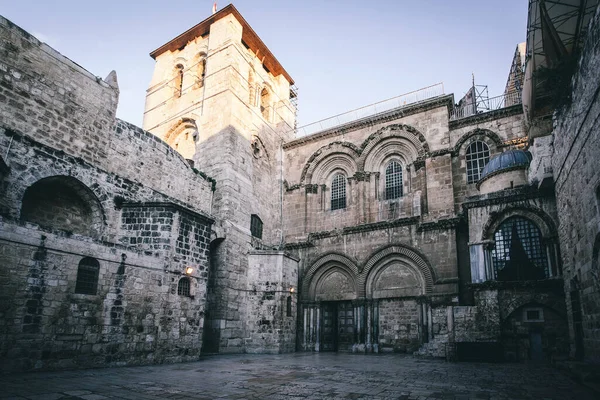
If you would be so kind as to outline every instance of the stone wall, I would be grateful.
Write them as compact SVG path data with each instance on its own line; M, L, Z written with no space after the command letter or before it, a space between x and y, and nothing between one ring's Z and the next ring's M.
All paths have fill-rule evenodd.
M564 268L565 286L572 344L572 354L596 363L600 362L600 273L598 260L600 248L600 191L600 170L597 157L600 152L599 127L600 103L598 96L598 71L600 67L600 15L597 11L590 24L578 68L573 80L572 102L556 113L554 124L554 151L552 160L560 224L559 231ZM580 306L577 306L575 295L580 297Z
M0 63L0 147L3 156L3 172L0 184L0 350L3 370L51 369L196 360L201 350L212 219L209 214L215 181L193 168L167 144L141 129L114 118L118 95L116 75L112 74L103 82L8 21L0 17L0 35L4 57ZM187 267L194 268L189 276L184 273ZM178 283L189 283L189 292Z

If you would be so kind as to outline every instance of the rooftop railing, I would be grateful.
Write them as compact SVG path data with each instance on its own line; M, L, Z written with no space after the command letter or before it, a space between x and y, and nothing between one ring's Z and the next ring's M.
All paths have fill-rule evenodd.
M476 102L458 106L455 106L450 116L450 121L461 119L472 116L520 104L522 103L521 97L521 93L517 92L510 92L496 97L479 99Z
M364 118L371 117L397 108L416 103L438 96L444 95L444 90L443 83L439 83L424 88L391 98L331 117L297 128L295 133L297 138L303 137L342 125L360 120Z

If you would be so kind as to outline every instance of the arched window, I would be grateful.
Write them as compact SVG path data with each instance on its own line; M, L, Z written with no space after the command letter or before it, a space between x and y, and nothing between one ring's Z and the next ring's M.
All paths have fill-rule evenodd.
M186 277L184 277L180 279L178 283L177 294L181 296L185 296L189 297L190 295L190 279Z
M402 167L400 163L396 161L391 161L386 168L385 177L385 200L395 199L403 196L403 186Z
M256 214L252 214L251 217L251 232L252 236L258 238L258 239L262 239L263 226L263 222L262 221Z
M267 88L263 88L261 92L260 99L260 109L263 116L266 120L269 120L270 110L270 94Z
M342 174L337 174L332 178L331 193L331 210L343 209L346 208L346 177Z
M178 64L175 68L175 76L174 80L175 94L176 97L181 97L183 88L183 82L184 68L182 64Z
M516 281L546 279L549 275L548 260L542 243L540 230L534 223L525 218L516 216L505 220L494 234L495 246L491 252L496 279L504 281Z
M89 257L84 257L79 263L76 281L75 293L81 294L94 295L97 293L97 289L99 276L99 263L96 259Z
M468 184L475 183L480 179L480 174L484 167L489 161L490 154L488 145L481 141L475 141L468 146L466 153L466 159L467 181Z

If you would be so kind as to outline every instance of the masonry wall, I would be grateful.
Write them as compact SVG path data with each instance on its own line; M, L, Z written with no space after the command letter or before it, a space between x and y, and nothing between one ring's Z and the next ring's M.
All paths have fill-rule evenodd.
M197 359L201 350L212 217L208 215L215 181L188 165L182 157L160 139L134 126L114 118L118 95L117 75L111 74L104 82L6 20L0 17L3 58L0 65L0 147L4 168L0 183L0 335L2 367L12 371L170 362ZM92 258L99 264L97 288L86 295L76 290L80 261ZM190 293L179 294L178 283L182 279L190 279ZM194 269L189 277L185 275L186 266Z
M600 16L597 12L590 24L577 71L573 79L572 101L555 115L554 138L554 151L552 160L560 224L559 231L564 268L565 286L572 344L572 355L576 354L576 341L581 340L584 359L597 363L600 362L600 274L598 259L600 248L600 205L599 201L600 173L598 158L600 151L600 128L599 124L600 106L597 85L590 82L598 82L598 71L600 67ZM581 301L580 309L573 309L574 294L579 294ZM574 320L580 313L581 321Z

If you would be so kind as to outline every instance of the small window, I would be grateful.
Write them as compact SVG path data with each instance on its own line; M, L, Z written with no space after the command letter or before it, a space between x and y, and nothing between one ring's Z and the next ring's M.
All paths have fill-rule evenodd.
M97 289L99 276L99 263L96 259L89 257L85 257L80 262L78 268L75 293L81 294L94 295L97 293Z
M198 78L197 76L198 82L198 87L202 87L204 84L204 82L206 74L206 56L203 54L201 54L201 58L198 64Z
M476 183L480 178L481 172L485 166L489 161L490 154L488 145L481 141L472 142L467 149L466 154L467 184Z
M292 315L292 297L290 296L287 297L286 306L286 315L287 317L291 317Z
M401 164L395 161L391 161L388 165L386 169L385 178L385 199L387 200L399 198L403 196L403 185L402 168Z
M258 238L258 239L262 239L263 227L263 222L257 215L253 214L251 216L251 232L252 236Z
M270 114L270 104L271 100L269 91L265 88L263 88L260 94L260 109L264 119L269 120Z
M186 277L184 277L179 280L178 285L177 294L181 296L184 296L189 297L190 295L190 279Z
M174 78L175 96L177 97L181 97L183 89L183 82L184 68L182 64L178 64L175 69L175 80Z
M542 322L544 321L543 312L542 308L525 308L523 311L523 318L524 322Z
M332 178L331 193L331 210L344 209L346 208L346 177L342 174L337 174Z

